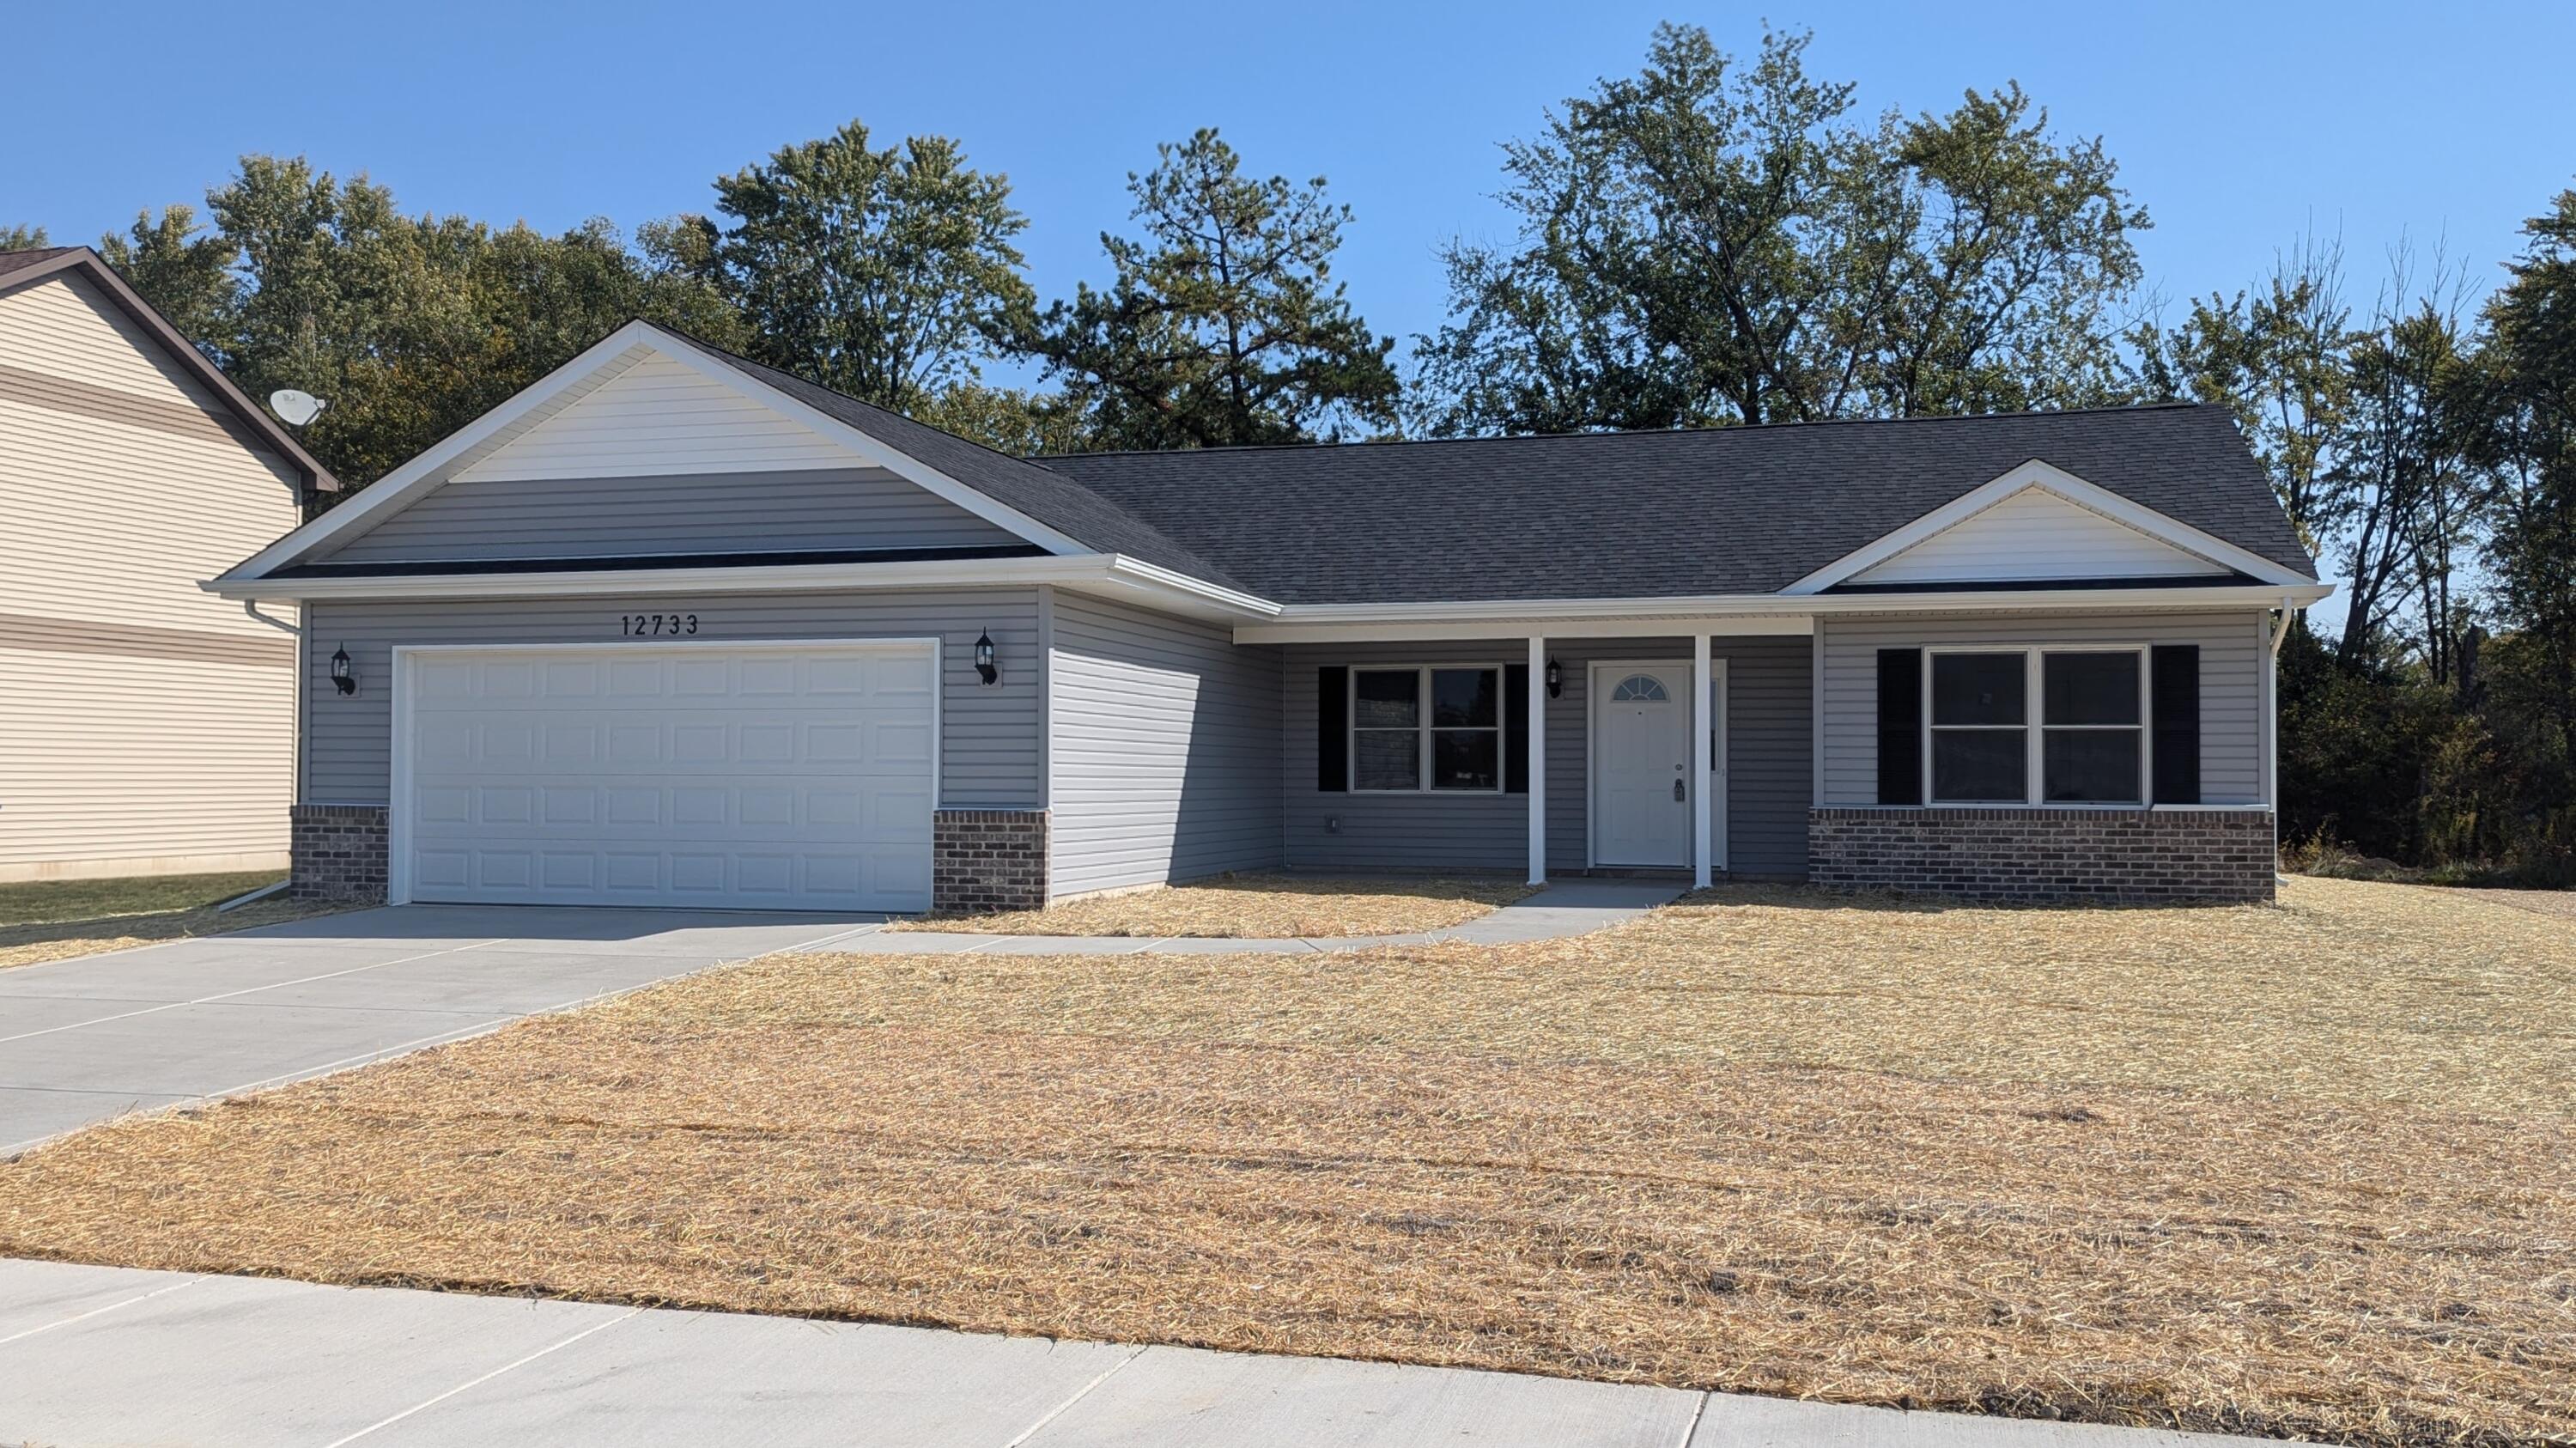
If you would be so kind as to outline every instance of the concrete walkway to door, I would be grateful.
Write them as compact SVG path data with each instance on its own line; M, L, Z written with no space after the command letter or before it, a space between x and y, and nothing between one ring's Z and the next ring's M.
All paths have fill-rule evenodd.
M0 1158L67 1131L133 1111L234 1094L357 1066L694 971L783 950L824 947L881 924L885 917L494 907L422 907L371 910L0 971Z

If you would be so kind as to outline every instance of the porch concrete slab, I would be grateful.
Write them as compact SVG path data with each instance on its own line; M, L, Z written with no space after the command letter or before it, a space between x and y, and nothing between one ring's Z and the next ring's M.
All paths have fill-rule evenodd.
M0 1380L11 1384L0 1417L0 1439L60 1444L184 1443L209 1448L332 1444L575 1336L631 1316L632 1309L583 1304L330 1287L261 1279L208 1277L179 1289L0 1344Z
M0 1158L22 1147L62 1133L137 1112L153 1111L195 1099L191 1094L96 1090L27 1088L0 1086Z
M1924 1412L1732 1394L1711 1394L1686 1448L1866 1448L2225 1448L2264 1440L2152 1429Z
M1411 1448L1436 1443L1469 1443L1496 1448L1555 1448L1576 1443L1592 1448L1673 1448L1689 1431L1702 1395L1680 1390L1330 1359L1259 1356L1152 1347L1027 1439L1028 1448L1115 1448L1144 1443L1166 1448L1254 1448L1258 1445L1293 1445L1297 1448Z
M142 1008L144 1012L10 1041L0 1052L0 1086L42 1086L85 1091L207 1095L469 1032L507 1018L490 1013L403 1010L367 1011L264 1005L240 1001Z
M1058 1406L1136 1354L1128 1347L742 1315L654 1312L467 1390L364 1441L390 1448L526 1443L602 1448L654 1442L735 1443L774 1448L1011 1443Z

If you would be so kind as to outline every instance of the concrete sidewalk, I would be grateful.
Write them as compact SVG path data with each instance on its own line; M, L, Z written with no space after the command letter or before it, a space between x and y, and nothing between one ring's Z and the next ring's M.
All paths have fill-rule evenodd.
M768 1317L696 1313L0 1260L0 1442L82 1448L143 1442L250 1448L536 1444L565 1448L656 1443L971 1448L1260 1448L1414 1448L1435 1443L1567 1448L1968 1448L2174 1448L2260 1440L1932 1414L1469 1371L1043 1340Z

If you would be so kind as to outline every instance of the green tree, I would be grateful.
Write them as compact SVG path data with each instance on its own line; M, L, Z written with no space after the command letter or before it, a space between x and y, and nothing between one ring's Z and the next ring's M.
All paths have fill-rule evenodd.
M46 248L51 245L46 229L40 225L13 224L0 228L0 253Z
M1452 320L1419 344L1421 425L1443 434L1669 427L1982 410L2101 401L2117 392L2117 311L2140 277L2131 237L2148 219L2116 185L2116 167L2098 141L2059 142L2019 87L1967 96L1948 116L1884 117L1873 131L1849 124L1853 86L1814 79L1803 65L1810 36L1766 33L1754 63L1741 67L1696 26L1658 26L1643 72L1566 102L1539 139L1506 145L1504 202L1520 222L1511 247L1453 243L1446 251Z
M2526 637L2546 714L2554 721L2562 755L2576 735L2576 189L2558 194L2550 211L2525 223L2526 249L2509 267L2511 281L2491 298L2485 313L2492 339L2487 355L2491 426L2483 450L2497 473L2496 514L2486 553L2501 610Z
M854 121L825 138L794 145L715 183L722 224L695 217L661 239L672 255L693 257L743 318L750 355L837 391L901 411L979 376L978 364L993 357L1005 315L1031 306L1021 255L1010 242L1027 224L1010 205L1007 177L970 169L956 141L928 135L876 150L864 125Z
M1061 394L991 386L972 382L958 384L914 408L910 414L914 419L1006 454L1022 457L1081 452L1091 447L1091 437L1080 408Z
M255 398L291 386L324 397L329 408L301 433L303 442L346 483L362 486L418 453L636 315L731 342L731 308L654 234L638 252L601 220L553 237L520 225L499 231L462 217L405 216L389 191L361 176L344 184L300 159L248 156L234 177L208 194L209 232L184 205L140 217L126 236L102 239L102 254Z
M1060 379L1098 446L1152 449L1302 441L1394 425L1400 384L1388 359L1393 340L1372 335L1331 275L1331 260L1352 212L1327 201L1321 176L1297 187L1281 176L1259 181L1242 174L1239 155L1211 129L1201 129L1186 142L1162 145L1152 172L1128 177L1143 238L1101 237L1116 275L1105 292L1079 285L1075 296L1019 323L1020 347L1043 360L1049 379Z

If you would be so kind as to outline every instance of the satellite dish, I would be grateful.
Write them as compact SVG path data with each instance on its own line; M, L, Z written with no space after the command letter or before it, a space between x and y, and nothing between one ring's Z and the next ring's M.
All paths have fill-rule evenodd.
M269 403L273 411L290 426L302 427L321 414L327 404L323 400L303 391L294 389L281 389L270 394Z

